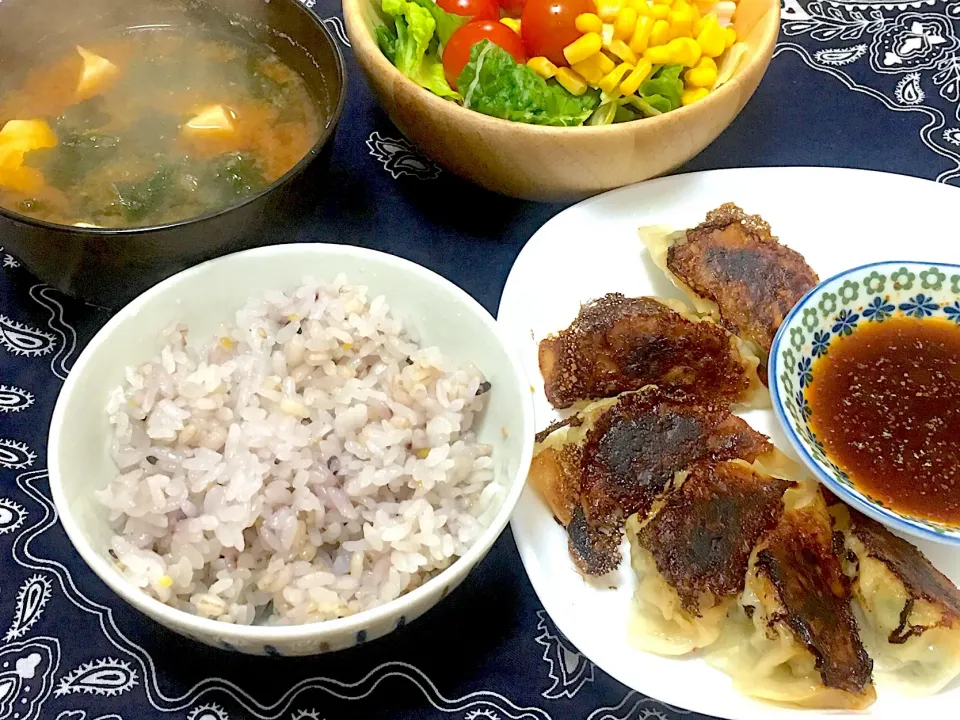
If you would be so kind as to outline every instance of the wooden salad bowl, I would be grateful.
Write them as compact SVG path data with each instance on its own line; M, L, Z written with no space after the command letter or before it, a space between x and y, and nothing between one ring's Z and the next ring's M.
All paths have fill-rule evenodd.
M740 0L735 23L740 38L748 44L748 51L733 79L699 102L656 117L607 126L545 127L493 118L443 99L416 85L393 66L376 45L374 28L383 22L378 0L343 0L344 19L353 51L375 95L395 125L414 145L444 168L483 187L513 197L541 201L571 200L648 179L668 172L695 156L727 128L752 96L771 60L779 29L779 3L775 0Z

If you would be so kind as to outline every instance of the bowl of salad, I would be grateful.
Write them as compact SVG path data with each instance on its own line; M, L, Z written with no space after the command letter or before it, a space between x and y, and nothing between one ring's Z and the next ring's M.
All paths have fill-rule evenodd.
M510 196L543 201L569 200L640 181L668 172L700 152L731 123L757 88L772 56L779 28L779 3L774 0L343 0L344 17L354 53L370 85L393 122L422 151L445 168L484 187Z

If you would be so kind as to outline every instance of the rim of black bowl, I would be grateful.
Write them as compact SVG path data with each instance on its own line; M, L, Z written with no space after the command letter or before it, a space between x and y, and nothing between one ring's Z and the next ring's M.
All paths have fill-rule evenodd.
M151 233L183 226L218 217L258 200L301 174L318 155L338 126L345 104L348 79L344 58L336 39L319 16L307 8L298 0L280 0L293 7L317 27L333 51L338 75L339 87L337 98L325 127L317 140L298 162L283 175L265 188L241 201L217 210L168 223L122 228L88 227L55 223L31 217L0 206L0 215L21 223L48 230L88 235L109 236Z

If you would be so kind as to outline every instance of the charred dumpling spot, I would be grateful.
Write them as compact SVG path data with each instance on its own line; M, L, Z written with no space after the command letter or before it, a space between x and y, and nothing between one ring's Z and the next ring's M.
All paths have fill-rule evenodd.
M855 511L849 510L852 517L852 532L862 543L868 555L882 562L903 584L915 601L926 601L936 604L942 609L943 621L953 624L960 620L960 590L923 555L915 546L893 534L879 523Z
M709 312L719 318L723 325L757 349L762 361L769 352L773 337L787 313L806 292L818 283L818 277L801 255L781 244L771 233L769 225L758 216L747 216L738 206L728 203L709 213L703 223L685 233L656 232L651 229L641 232L654 260L680 288L690 295L699 312Z
M583 306L576 319L567 329L542 341L539 346L539 362L547 398L555 407L566 408L579 401L612 396L653 384L666 393L683 392L707 400L722 400L749 404L758 400L757 358L742 356L735 338L718 325L675 310L652 297L628 298L620 294L609 294Z
M642 649L666 655L681 655L710 646L718 640L744 584L749 558L758 538L776 525L784 509L783 494L793 483L770 476L741 460L716 463L705 462L694 466L678 488L665 497L659 510L646 523L635 515L626 525L631 547L631 562L638 581L630 624L630 641Z
M570 550L575 564L584 574L601 575L618 566L622 558L619 547L624 522L633 513L647 514L655 500L667 489L677 473L702 460L753 459L772 448L767 438L720 406L695 404L668 397L653 386L624 395L615 401L602 401L578 414L575 421L564 424L542 439L536 449L529 479L571 535ZM578 523L571 529L575 516Z
M699 616L702 599L706 593L717 599L737 595L743 588L749 558L759 538L776 525L783 511L782 496L791 483L783 479L762 477L741 460L714 464L704 463L696 466L678 490L669 495L664 506L637 534L637 541L651 553L662 576L677 591L684 611Z
M619 526L610 523L604 524L590 524L587 519L581 506L577 506L572 513L571 521L567 526L569 553L580 572L589 575L599 576L614 571L621 563L620 542L621 533Z
M891 533L880 524L837 502L830 507L839 534L843 537L843 562L845 574L853 580L853 594L862 612L861 635L869 652L903 693L914 696L928 695L939 691L960 674L960 590L913 545Z
M587 435L583 453L584 490L592 497L601 496L614 499L626 516L638 512L646 515L654 501L667 487L676 473L701 460L746 459L750 461L772 447L766 437L754 431L744 422L718 405L699 405L666 398L657 389L625 396L602 417ZM594 501L588 500L588 519L592 514L589 510Z
M744 614L733 615L725 639L707 653L708 662L731 675L739 691L764 700L810 708L862 709L873 703L877 697L872 682L872 661L863 647L851 609L849 583L832 548L832 525L821 493L800 494L807 499L804 505L793 505L785 500L786 510L775 529L764 535L754 552L739 602Z
M767 537L765 547L758 552L755 572L768 581L782 610L782 616L769 618L771 622L782 622L789 626L795 636L815 657L817 669L826 687L839 689L852 694L861 694L871 681L872 663L860 641L856 623L851 612L849 583L832 548L832 533L828 520L812 508L787 513L776 530Z

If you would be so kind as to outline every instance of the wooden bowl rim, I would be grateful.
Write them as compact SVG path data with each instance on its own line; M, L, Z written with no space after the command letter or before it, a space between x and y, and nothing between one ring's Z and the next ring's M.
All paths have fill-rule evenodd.
M374 0L344 0L342 5L345 23L352 47L371 62L375 72L422 99L427 111L447 116L453 122L464 121L472 123L473 128L495 131L510 128L517 132L542 137L565 135L575 132L594 136L651 130L656 131L662 124L677 122L696 113L706 113L727 96L740 91L754 68L768 63L779 34L780 20L779 3L774 0L757 0L769 5L766 11L757 17L757 25L763 24L765 30L747 63L740 67L732 79L702 100L661 115L636 121L596 126L547 126L508 120L489 116L444 99L415 83L402 73L383 54L363 18L363 4L373 4ZM773 12L773 22L766 19Z

